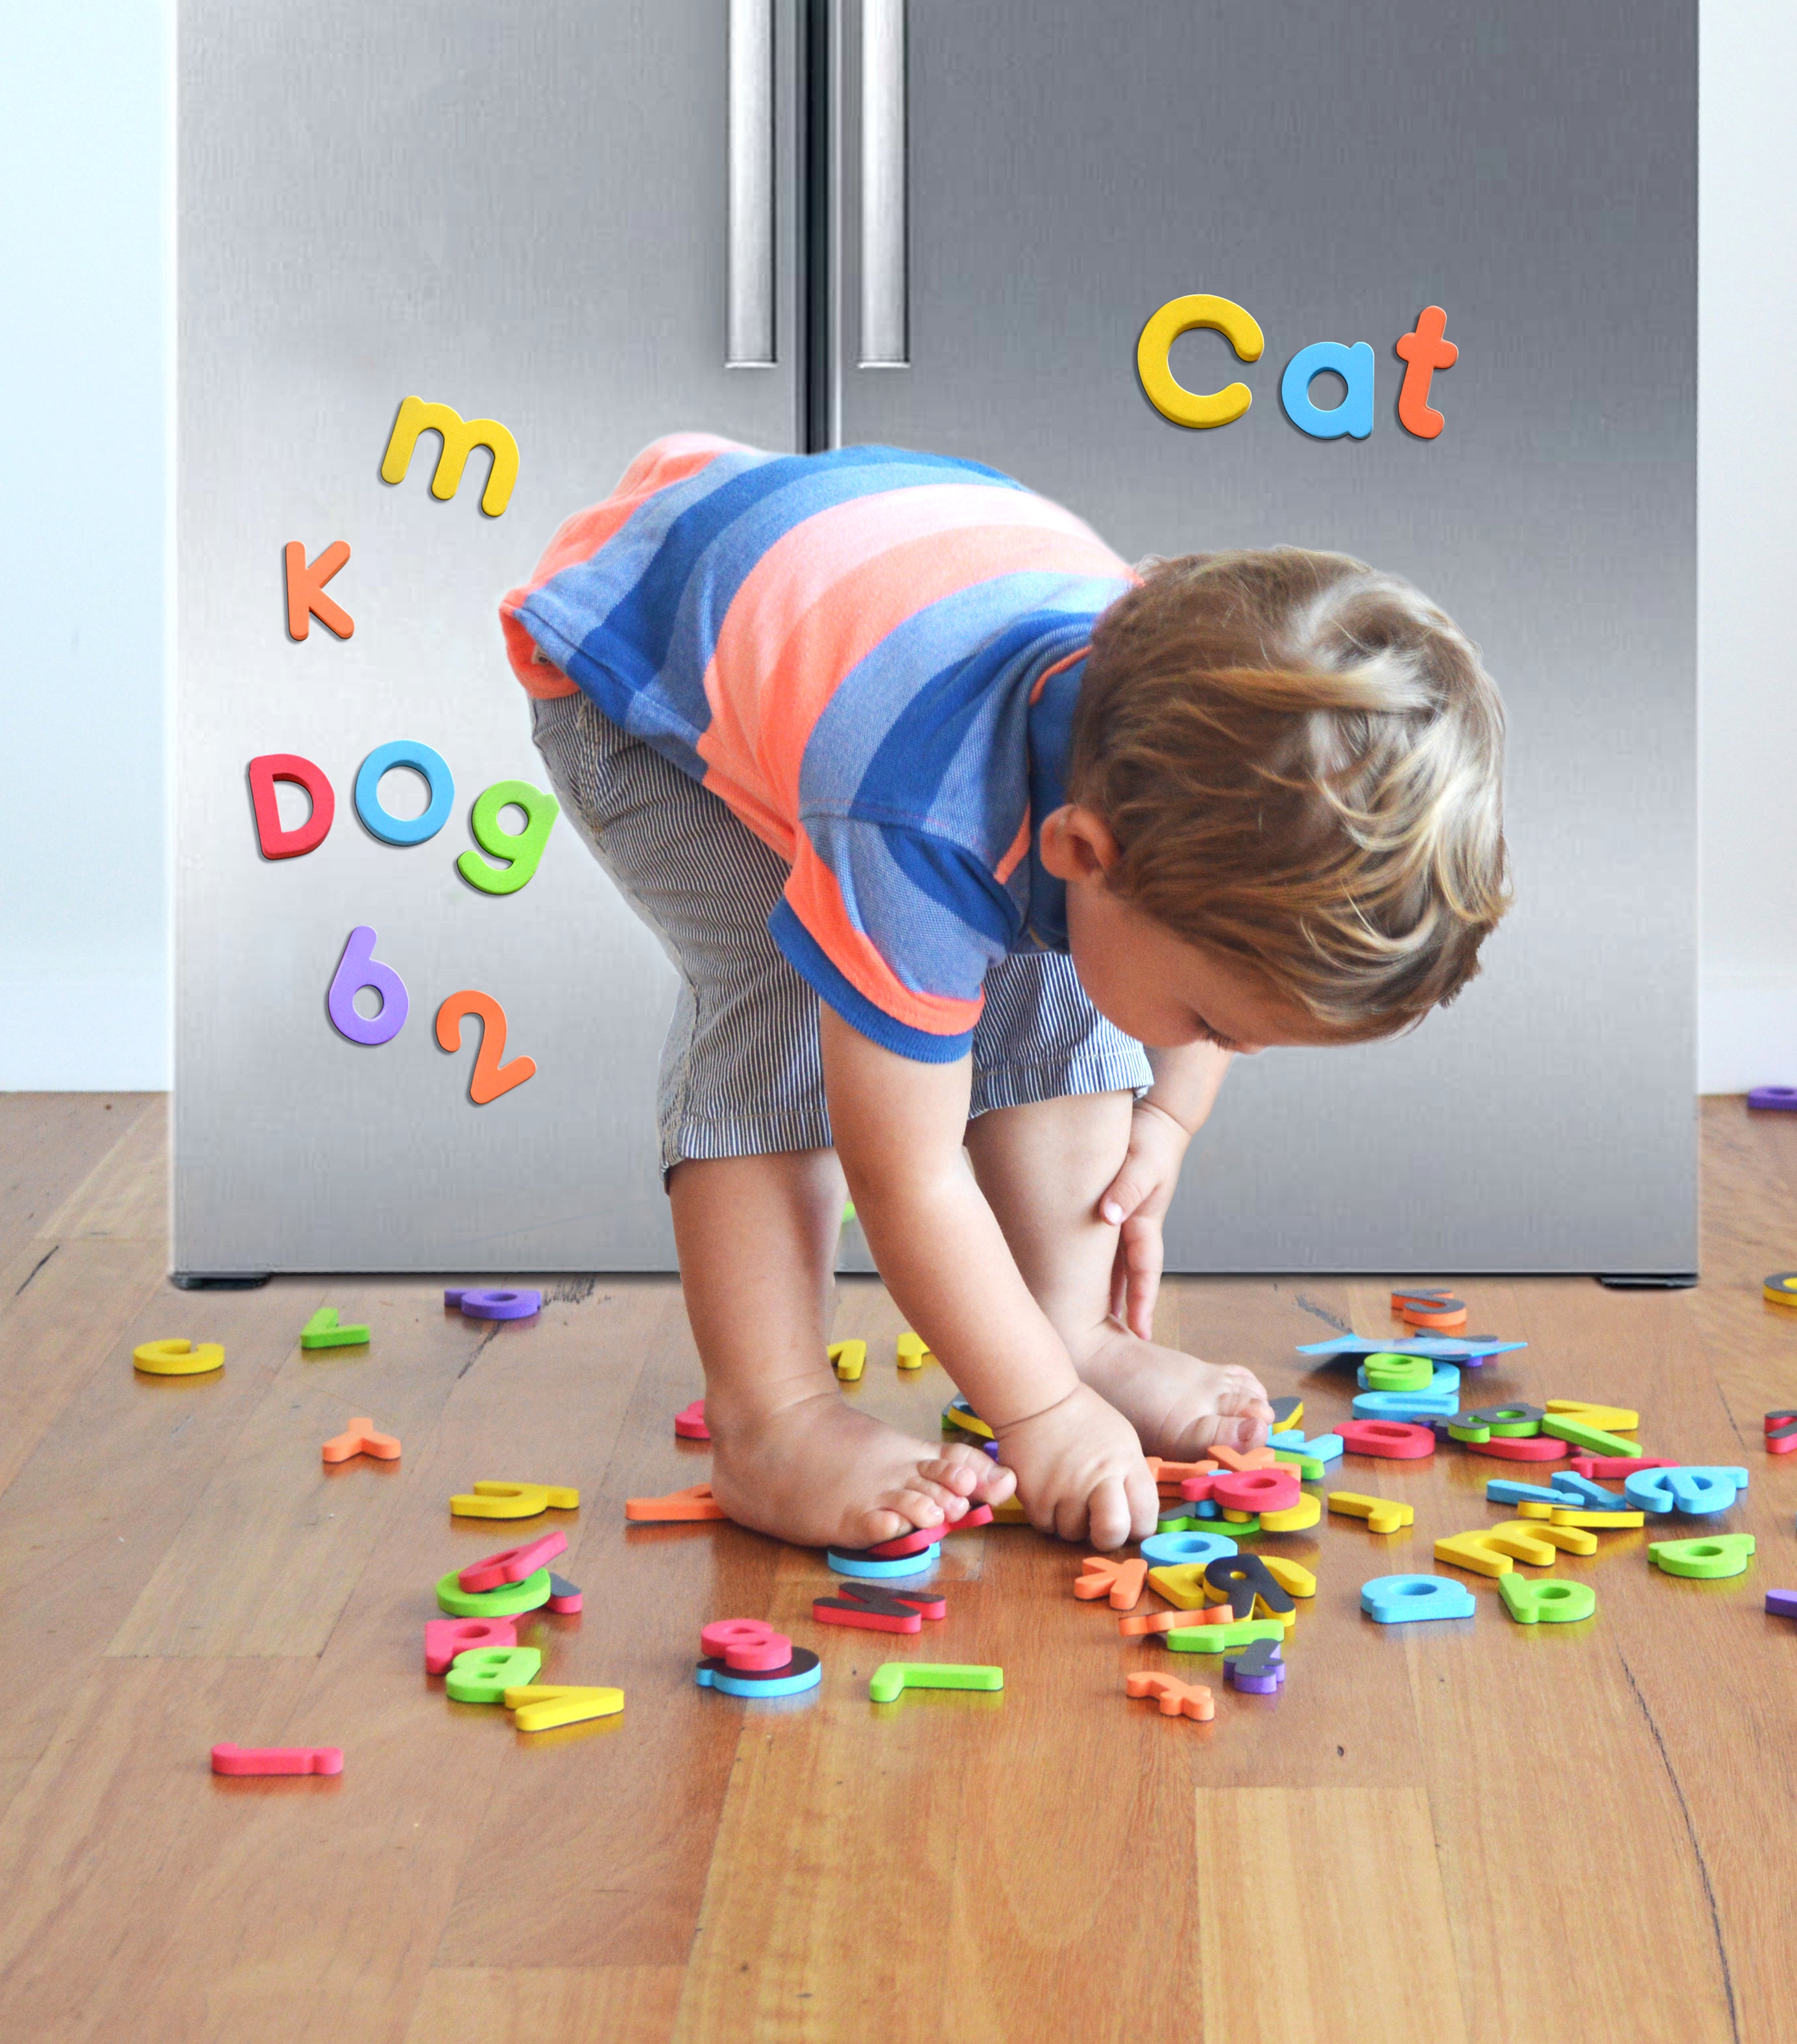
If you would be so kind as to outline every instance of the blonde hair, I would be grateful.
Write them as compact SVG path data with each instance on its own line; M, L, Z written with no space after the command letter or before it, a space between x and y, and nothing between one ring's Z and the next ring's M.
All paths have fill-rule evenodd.
M1145 579L1104 611L1095 627L1075 721L1068 792L1105 820L1122 848L1109 884L1178 936L1247 961L1334 1035L1350 1041L1391 1034L1450 1000L1478 970L1478 947L1510 905L1500 795L1504 724L1501 701L1471 642L1411 584L1344 555L1281 548L1200 555L1142 563Z

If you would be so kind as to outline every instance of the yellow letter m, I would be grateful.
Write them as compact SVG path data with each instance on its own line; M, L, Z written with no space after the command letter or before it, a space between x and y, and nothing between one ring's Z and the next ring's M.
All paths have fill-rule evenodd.
M432 495L444 501L455 496L470 451L477 445L487 447L492 457L489 477L481 501L482 510L489 517L498 517L506 508L517 474L519 458L516 444L508 429L491 418L464 421L452 407L409 395L401 402L381 467L382 479L391 484L404 481L420 434L433 430L441 435L442 448L431 485Z

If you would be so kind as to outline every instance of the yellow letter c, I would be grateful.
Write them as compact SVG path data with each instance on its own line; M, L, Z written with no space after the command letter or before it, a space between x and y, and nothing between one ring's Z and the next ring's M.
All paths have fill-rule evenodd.
M1165 303L1151 316L1141 332L1137 351L1138 371L1145 391L1157 410L1174 423L1197 429L1223 426L1243 416L1253 402L1247 386L1238 381L1213 394L1189 392L1174 379L1168 363L1172 342L1188 330L1201 328L1219 331L1227 339L1238 359L1258 361L1265 348L1262 332L1254 318L1243 307L1223 298L1201 293L1180 297Z

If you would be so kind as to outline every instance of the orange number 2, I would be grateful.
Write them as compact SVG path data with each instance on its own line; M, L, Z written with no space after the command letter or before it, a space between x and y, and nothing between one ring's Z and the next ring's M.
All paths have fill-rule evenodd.
M445 1051L455 1052L461 1047L461 1021L468 1016L478 1018L483 1028L470 1082L470 1097L475 1105L486 1105L531 1078L537 1070L534 1060L526 1055L514 1058L509 1064L503 1064L507 1028L505 1013L497 1001L481 991L464 989L447 997L440 1005L436 1018L436 1035Z

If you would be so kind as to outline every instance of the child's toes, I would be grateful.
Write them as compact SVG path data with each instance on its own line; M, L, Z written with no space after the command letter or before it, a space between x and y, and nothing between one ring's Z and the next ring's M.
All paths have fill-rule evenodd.
M1219 1400L1239 1397L1264 1402L1267 1396L1264 1385L1252 1372L1238 1366L1226 1366L1221 1372L1219 1385Z
M1015 1474L978 1450L953 1450L954 1459L946 1457L942 1462L923 1464L923 1474L952 1482L963 1511L970 1500L993 1505L1004 1501L1016 1488ZM945 1468L953 1472L952 1477L942 1477L939 1473Z
M973 1459L984 1460L983 1456L970 1459L966 1450L949 1450L939 1458L920 1464L920 1474L942 1485L963 1499L971 1494L977 1481L979 1471L973 1466Z
M892 1494L886 1501L894 1510L906 1516L912 1527L923 1530L943 1524L947 1516L940 1502L922 1487L909 1487Z
M1193 1427L1199 1447L1223 1446L1237 1452L1246 1452L1250 1447L1257 1430L1256 1423L1249 1418L1220 1414L1199 1419Z
M849 1548L869 1546L889 1540L914 1530L912 1524L898 1508L877 1508L864 1514L858 1525L844 1536L843 1545Z
M938 1517L953 1522L964 1516L968 1507L968 1499L961 1489L939 1477L937 1463L928 1462L920 1464L908 1485L933 1500L939 1508Z

